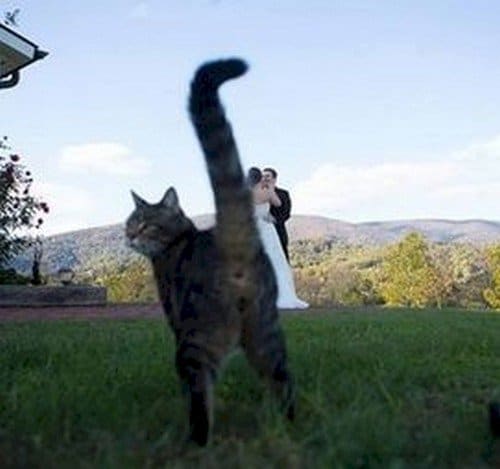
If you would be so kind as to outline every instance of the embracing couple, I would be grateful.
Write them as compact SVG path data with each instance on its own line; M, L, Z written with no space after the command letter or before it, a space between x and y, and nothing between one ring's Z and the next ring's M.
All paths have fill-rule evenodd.
M290 217L291 203L288 192L281 189L276 188L277 172L271 168L265 168L262 172L259 168L253 167L248 170L247 180L252 192L255 208L255 215L258 229L264 249L270 260L274 270L278 287L278 294L277 307L281 309L306 309L309 305L297 297L294 284L293 275L288 260L288 238L285 226L286 220Z

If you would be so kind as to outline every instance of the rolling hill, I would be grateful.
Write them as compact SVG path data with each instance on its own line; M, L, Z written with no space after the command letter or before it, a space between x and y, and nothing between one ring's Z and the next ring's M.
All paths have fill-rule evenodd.
M319 216L296 215L287 223L291 242L303 239L327 239L349 244L359 244L381 245L397 241L410 232L419 231L430 241L444 243L468 243L477 245L500 242L500 222L481 220L454 221L446 220L410 220L360 223L351 223ZM125 244L124 235L124 228L122 224L116 224L55 235L45 238L43 264L45 273L54 273L62 267L68 267L77 271L94 259L102 257L111 257L119 261L124 261L135 255ZM15 259L13 266L20 272L29 272L31 268L31 255L29 252ZM202 215L193 218L198 228L207 228L213 224L213 215Z

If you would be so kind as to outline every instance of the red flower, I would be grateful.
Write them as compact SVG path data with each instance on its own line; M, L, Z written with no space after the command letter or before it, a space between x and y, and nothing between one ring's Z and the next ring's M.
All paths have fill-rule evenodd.
M14 154L10 155L10 157L11 161L15 162L19 161L20 158L19 155L15 154Z

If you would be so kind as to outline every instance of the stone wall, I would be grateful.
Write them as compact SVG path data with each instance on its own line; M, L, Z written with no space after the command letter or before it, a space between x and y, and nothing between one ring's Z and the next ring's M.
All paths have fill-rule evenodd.
M6 306L94 306L105 305L107 300L107 291L105 287L99 287L87 285L47 286L15 285L0 285L0 307Z

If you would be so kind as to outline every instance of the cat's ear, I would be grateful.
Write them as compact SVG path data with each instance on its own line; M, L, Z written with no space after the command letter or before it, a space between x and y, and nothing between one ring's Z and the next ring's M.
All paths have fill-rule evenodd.
M163 197L160 203L165 207L171 209L175 210L179 210L179 202L177 194L174 188L170 187L166 192Z
M144 207L148 205L146 201L139 196L132 190L131 193L133 199L135 204L136 208L139 208Z

